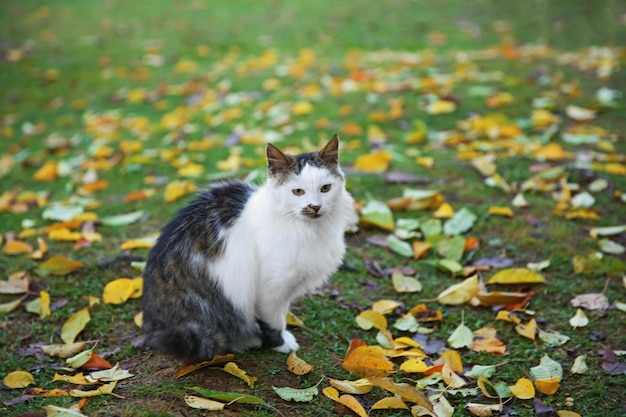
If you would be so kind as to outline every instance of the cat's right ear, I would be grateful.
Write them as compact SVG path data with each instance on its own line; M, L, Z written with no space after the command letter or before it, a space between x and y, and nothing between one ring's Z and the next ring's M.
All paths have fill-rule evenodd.
M268 142L266 149L266 155L268 168L270 175L275 175L279 173L289 171L293 165L294 161L294 158L286 154L281 151L275 146Z

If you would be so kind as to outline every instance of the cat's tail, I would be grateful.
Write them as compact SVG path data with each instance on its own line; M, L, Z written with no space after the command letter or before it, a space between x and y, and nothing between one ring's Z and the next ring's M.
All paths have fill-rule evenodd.
M188 363L194 363L213 358L217 354L222 354L227 350L226 341L220 340L213 335L209 335L203 334L195 323L187 323L160 330L155 330L146 334L146 345L153 349L158 350L175 357L183 360Z

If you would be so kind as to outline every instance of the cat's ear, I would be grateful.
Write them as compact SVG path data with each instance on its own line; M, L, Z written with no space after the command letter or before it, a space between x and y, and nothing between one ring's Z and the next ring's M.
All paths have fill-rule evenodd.
M319 157L325 164L329 166L333 166L338 165L339 161L339 145L338 136L335 134L332 138L318 153Z
M295 161L293 157L284 153L275 146L268 142L266 149L266 154L268 169L270 174L273 175L283 172L289 171L292 167Z

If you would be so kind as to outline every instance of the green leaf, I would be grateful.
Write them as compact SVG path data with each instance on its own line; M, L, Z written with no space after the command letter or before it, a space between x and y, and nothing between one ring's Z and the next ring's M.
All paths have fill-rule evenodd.
M225 392L197 387L187 387L187 389L191 390L198 393L203 396L210 399L218 400L230 403L237 402L235 403L249 404L264 405L267 403L262 399L255 396L237 393Z
M495 374L496 368L499 365L487 365L489 366L481 365L474 365L469 372L463 374L468 377L473 379L477 379L481 376L488 379Z
M552 359L548 355L544 355L541 360L539 366L531 367L530 370L531 375L536 379L562 378L563 374L563 370L561 364Z
M101 223L108 226L123 226L128 225L134 223L141 218L145 213L141 210L136 211L124 214L106 217L101 219Z
M420 228L425 238L429 238L434 236L441 235L442 231L442 225L441 220L433 218L425 221L421 224Z
M460 261L463 256L465 242L465 238L457 235L439 240L436 246L438 253L441 257L456 261Z
M446 222L443 229L444 234L449 236L458 235L466 232L472 228L474 224L477 219L477 216L467 208L463 207L453 215L453 217Z
M411 258L413 257L413 249L411 245L407 242L403 241L399 239L394 235L390 235L388 241L389 248L394 252L404 257Z
M309 388L303 389L296 389L288 387L281 388L277 387L272 387L275 392L285 401L308 402L312 401L318 394L319 392L317 385Z
M390 208L383 202L375 200L370 200L361 210L361 216L360 220L362 224L381 228L385 230L392 231L394 230L395 226L393 214Z

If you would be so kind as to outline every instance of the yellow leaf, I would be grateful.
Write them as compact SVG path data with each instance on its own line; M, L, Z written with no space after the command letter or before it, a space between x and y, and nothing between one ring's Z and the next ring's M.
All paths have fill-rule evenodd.
M511 208L504 206L491 206L488 210L488 214L493 215L507 217L513 217L514 214Z
M66 258L59 256L53 256L40 265L35 271L38 275L43 276L52 275L61 276L66 275L82 267L84 265L80 262L76 261Z
M402 305L402 303L397 301L384 299L386 300L380 300L375 302L372 306L372 310L379 313L383 314L387 314L392 312L398 307Z
M167 203L171 203L177 200L185 195L196 191L196 187L192 182L186 181L174 180L167 184L164 193L164 197Z
M371 406L371 410L399 409L409 409L405 402L401 399L397 397L387 397L378 401Z
M135 285L132 279L126 278L120 278L109 282L105 286L102 298L105 304L121 304L127 301L131 296L135 290Z
M381 173L386 172L389 168L390 163L392 159L392 155L387 151L377 150L369 154L365 154L360 156L355 160L354 165L354 169L365 172L374 173Z
M542 160L548 160L550 161L555 160L572 159L572 154L566 151L559 145L555 143L550 143L536 150L534 153L535 158Z
M44 256L48 251L48 246L46 242L43 238L39 237L37 239L38 245L38 249L33 252L29 254L29 258L37 260L42 259Z
M65 359L70 357L74 355L83 350L85 346L85 342L75 342L77 343L62 344L58 344L46 345L41 347L42 351L47 355L52 357L56 357Z
M405 400L422 406L432 411L432 405L428 398L412 384L404 383L397 383L391 378L382 378L373 376L367 378L373 385L397 395Z
M456 110L457 106L454 101L444 100L438 100L428 104L425 109L427 113L435 115L447 113L450 113Z
M484 376L480 376L477 381L477 385L479 389L480 389L483 395L489 398L499 398L499 395L493 384L485 377Z
M422 286L420 282L416 278L403 275L401 272L394 272L392 275L392 283L394 288L396 292L403 293L410 293L419 292L422 290Z
M61 339L66 343L73 343L78 334L83 331L86 325L90 320L90 316L88 308L83 309L78 311L69 317L67 321L64 324L61 331Z
M24 388L30 385L35 383L33 376L29 372L23 371L14 371L7 374L3 379L3 384L9 388Z
M98 381L90 382L86 380L82 372L75 375L63 375L56 373L53 378L53 382L58 381L62 381L73 384L78 385L91 385L96 383Z
M176 64L174 70L177 73L192 73L197 71L198 69L198 65L196 62L186 59L180 59Z
M313 106L310 102L306 101L299 101L295 103L294 103L292 107L292 114L295 116L309 114L314 111L313 110Z
M215 401L201 397L190 395L186 395L184 398L185 403L189 406L193 408L206 410L213 411L222 411L226 404Z
M556 116L548 110L542 109L535 109L532 113L531 117L534 127L540 129L545 128L558 123L559 121L558 117Z
M132 280L132 285L133 291L130 296L130 298L138 298L142 297L143 293L143 281L144 283L143 277L137 277Z
M157 240L160 234L156 233L141 238L133 239L125 241L120 247L120 250L125 250L142 248L146 248L148 249L153 247Z
M454 210L450 204L448 203L442 203L439 207L433 214L434 217L437 218L445 219L450 218L454 215Z
M180 378L199 369L218 363L222 363L231 361L235 358L235 354L227 354L225 355L217 355L213 357L211 361L205 361L193 364L189 364L181 366L176 372L175 377Z
M97 396L107 394L111 394L117 383L117 381L113 381L103 385L94 390L86 391L75 389L70 391L70 395L74 397L78 397L83 398Z
M506 351L506 345L500 339L496 337L496 329L488 327L484 327L479 329L474 332L474 340L470 350L477 352L483 351L496 354L504 354Z
M439 360L446 364L450 366L452 370L458 373L463 373L463 367L461 358L458 352L454 350L447 350L441 354Z
M455 372L450 365L446 363L443 367L441 371L442 378L447 387L455 389L456 388L460 388L466 385L468 383L464 379Z
M516 398L523 399L527 399L534 398L535 394L535 390L533 384L529 379L525 378L520 378L514 386L509 386L510 391Z
M286 321L287 325L291 326L302 327L304 326L304 322L299 318L297 316L290 312L287 313Z
M401 364L399 369L404 372L411 373L423 373L431 367L425 363L423 359L419 358L411 358Z
M372 310L364 310L356 317L356 321L360 328L364 330L368 330L373 327L379 329L379 330L387 328L387 321L385 317L382 313L376 312Z
M533 317L529 322L525 324L521 323L518 323L515 328L516 332L524 337L529 338L527 339L535 340L537 329L536 321Z
M53 161L46 161L33 175L33 180L40 182L49 182L55 180L57 177L57 163Z
M372 390L373 386L367 379L363 378L358 380L352 381L344 380L342 381L330 378L329 377L328 381L332 386L341 391L346 393L353 394L366 394Z
M50 306L50 297L48 292L44 291L40 291L40 296L37 298L27 303L26 307L26 311L37 314L42 318L47 317L51 315Z
M527 268L507 268L509 269L504 269L495 274L487 283L490 284L526 284L543 283L545 280L542 275L537 272Z
M560 383L561 378L557 377L542 379L538 379L534 381L536 389L542 393L548 395L552 395L558 390Z
M142 328L143 324L143 311L141 311L135 315L134 318L134 323L138 326L136 327Z
M558 417L582 417L580 414L572 411L566 410L557 410L556 413Z
M0 304L0 313L9 313L13 311L19 307L22 302L27 296L28 295L25 295L12 301Z
M229 362L224 366L223 370L233 375L247 383L250 388L254 388L254 385L257 379L256 377L247 375L246 371L241 369L233 362Z
M8 255L19 255L32 252L32 246L25 242L16 240L7 241L3 247L2 252Z
M287 366L288 370L297 375L304 375L313 371L314 367L309 364L297 356L295 352L291 352L287 359Z
M478 275L474 275L466 279L461 283L453 285L442 292L437 296L437 301L443 304L457 305L465 303L469 301L478 293L479 287Z
M357 414L360 417L367 417L367 413L363 407L356 399L356 398L349 394L345 394L340 397L338 392L335 388L331 387L325 387L322 391L326 397L327 397L347 407Z
M48 231L48 237L50 240L67 241L78 241L81 237L81 233L77 232L73 232L68 228L61 227L63 228L58 228L52 229Z
M387 360L381 347L373 346L368 346L366 345L357 347L348 354L342 365L345 370L361 377L374 375L379 376L385 376L393 371L393 363Z

